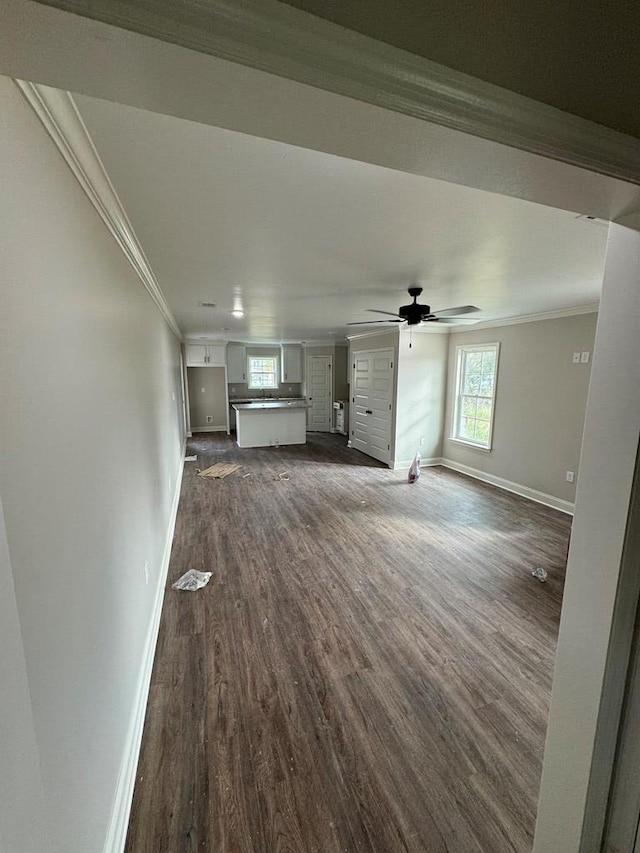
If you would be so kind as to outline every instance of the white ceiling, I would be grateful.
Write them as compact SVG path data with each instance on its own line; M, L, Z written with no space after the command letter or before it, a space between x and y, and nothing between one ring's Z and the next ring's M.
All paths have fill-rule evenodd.
M436 310L469 302L480 307L479 322L592 305L599 300L607 233L606 228L568 212L461 186L78 95L75 101L178 323L186 337L211 336L234 340L311 341L363 330L369 327L346 328L347 321L375 319L366 308L394 311L407 301L406 288L415 282L425 287L422 299ZM230 312L240 303L245 317L235 319ZM198 307L201 301L217 303L215 309Z

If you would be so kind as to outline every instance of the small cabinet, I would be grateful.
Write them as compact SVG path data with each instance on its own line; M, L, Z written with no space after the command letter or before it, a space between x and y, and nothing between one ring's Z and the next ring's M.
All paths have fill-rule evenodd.
M228 383L246 383L246 371L247 367L246 362L246 346L239 344L229 344L227 347L227 379Z
M186 344L186 366L193 366L212 365L225 366L226 361L225 354L226 344L222 343L213 343L209 344Z
M281 381L298 383L302 382L303 362L303 353L301 345L292 344L282 345L282 376Z

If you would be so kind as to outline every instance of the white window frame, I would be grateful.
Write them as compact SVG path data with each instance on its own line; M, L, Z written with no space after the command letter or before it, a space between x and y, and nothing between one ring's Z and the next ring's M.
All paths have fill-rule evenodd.
M454 399L451 426L450 440L488 452L492 450L493 433L498 375L500 342L488 342L483 344L461 345L456 347L456 361ZM495 353L495 365L493 389L493 393L491 397L484 395L464 395L462 391L464 355L473 352L485 352L493 349ZM492 404L489 425L489 435L487 444L460 436L460 422L462 415L462 396L475 396L481 399L490 399Z
M247 356L247 384L249 389L254 390L273 390L279 388L279 380L278 357L275 355L251 355ZM252 371L252 362L255 360L264 360L269 359L273 361L274 365L274 385L254 385L252 381L253 375L255 373L259 373L259 371Z

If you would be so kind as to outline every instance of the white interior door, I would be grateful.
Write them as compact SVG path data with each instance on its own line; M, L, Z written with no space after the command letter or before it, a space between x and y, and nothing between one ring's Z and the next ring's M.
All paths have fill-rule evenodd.
M312 431L320 431L327 432L331 431L332 417L332 356L308 356L307 363L306 383L307 387L307 400L309 407L307 411L307 430Z
M391 429L393 397L393 370L394 350L391 348L378 350L354 352L352 375L352 405L351 446L387 464L390 460Z

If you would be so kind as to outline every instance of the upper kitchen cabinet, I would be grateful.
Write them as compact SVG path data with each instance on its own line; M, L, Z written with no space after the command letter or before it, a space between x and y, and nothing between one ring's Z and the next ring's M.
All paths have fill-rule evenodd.
M282 375L281 382L286 382L301 383L303 380L303 351L301 346L297 344L287 344L282 346Z
M247 363L246 346L242 344L230 343L227 347L226 357L227 361L227 379L228 383L246 383L246 377Z
M205 366L207 365L226 366L226 343L219 343L201 344L186 344L186 366Z

